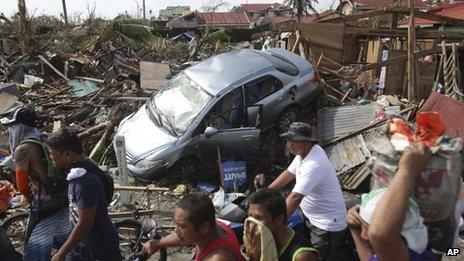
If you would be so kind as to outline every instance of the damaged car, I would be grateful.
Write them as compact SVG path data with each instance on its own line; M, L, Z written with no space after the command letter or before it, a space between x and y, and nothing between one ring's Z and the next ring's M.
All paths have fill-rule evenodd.
M262 131L275 127L281 130L286 129L296 118L298 108L312 101L321 92L313 67L309 62L297 55L283 49L269 49L265 51L243 49L214 56L182 71L170 80L157 92L135 113L128 116L120 124L116 135L124 135L128 169L137 179L148 182L166 174L185 177L195 175L201 170L209 166L214 170L220 154L222 160L227 159L253 160L259 158L262 153L259 143L259 136Z

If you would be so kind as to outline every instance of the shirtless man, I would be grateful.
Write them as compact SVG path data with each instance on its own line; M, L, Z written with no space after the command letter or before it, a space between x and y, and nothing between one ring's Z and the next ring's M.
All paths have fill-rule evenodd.
M48 172L50 162L48 161L41 144L42 140L42 135L37 129L38 123L38 119L33 110L29 108L19 108L13 112L7 117L1 120L2 124L9 127L10 141L11 150L14 152L14 158L16 165L16 181L18 189L31 205L31 212L28 224L24 253L24 260L50 260L51 256L52 248L57 249L65 242L70 230L70 226L68 216L66 194L64 190L61 197L57 195L61 193L51 195L47 193L53 190ZM62 185L57 187L67 187Z

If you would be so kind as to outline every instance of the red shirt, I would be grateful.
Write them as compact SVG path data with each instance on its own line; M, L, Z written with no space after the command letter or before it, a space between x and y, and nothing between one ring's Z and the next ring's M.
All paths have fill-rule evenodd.
M227 236L217 239L212 242L202 251L197 250L195 256L195 261L202 261L212 252L219 249L225 249L232 253L236 258L236 260L244 260L243 256L242 256L239 243L233 230L229 226L222 222L216 220L216 224L223 230L227 233Z

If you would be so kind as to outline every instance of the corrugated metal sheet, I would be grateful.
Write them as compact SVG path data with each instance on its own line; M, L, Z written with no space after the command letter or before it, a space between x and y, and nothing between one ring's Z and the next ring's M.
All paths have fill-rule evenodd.
M318 139L321 141L329 141L351 133L367 126L375 120L376 113L382 110L381 106L373 104L358 106L346 106L331 108L324 108L318 111ZM398 114L400 110L400 106L392 106L384 108L387 114Z
M352 190L357 189L360 184L367 178L368 178L371 173L371 170L369 166L368 162L367 162L361 166L356 172L351 175L347 176L348 177L342 180L342 185L345 189L349 189Z
M336 144L329 146L324 149L329 159L333 164L338 175L346 172L363 163L372 156L367 146L362 135L358 135L352 138L344 140Z

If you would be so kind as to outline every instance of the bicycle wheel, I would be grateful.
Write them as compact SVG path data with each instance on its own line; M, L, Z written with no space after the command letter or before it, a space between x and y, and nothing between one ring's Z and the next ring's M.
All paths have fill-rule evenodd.
M11 216L4 220L3 227L10 239L16 251L21 253L23 252L26 233L28 218L30 213L19 213Z
M131 256L136 246L137 239L139 238L141 231L142 224L138 221L133 219L125 219L114 223L115 226L118 232L120 249L122 257L125 258Z
M114 223L114 224L118 231L121 255L122 255L124 259L129 260L129 257L133 255L137 251L141 251L141 241L138 246L136 246L137 240L141 233L141 229L142 225L140 221L132 219L126 219L119 221ZM167 249L163 248L149 258L149 260L167 261ZM155 235L155 239L160 239L161 237L158 233Z

